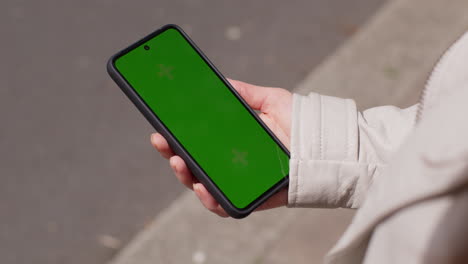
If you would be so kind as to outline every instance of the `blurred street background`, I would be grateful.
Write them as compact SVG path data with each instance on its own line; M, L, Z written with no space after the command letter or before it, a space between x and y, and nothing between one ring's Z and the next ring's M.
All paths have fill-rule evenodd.
M353 37L387 0L315 0L291 1L269 0L241 1L207 1L195 0L173 1L125 1L121 0L43 1L7 0L0 3L0 30L2 42L0 52L0 115L2 122L0 133L0 263L42 263L99 264L109 262L144 226L159 224L152 220L182 194L183 189L170 172L168 164L150 147L149 136L153 130L106 74L105 67L107 57L168 22L179 24L227 77L261 85L282 87L292 90L317 66L347 40ZM329 226L322 226L311 234L331 245L341 231L331 221ZM322 92L354 96L354 90L329 87L316 87ZM393 82L398 79L400 67L390 66L381 70ZM398 102L411 103L419 92L416 88L410 95L403 94ZM193 263L204 263L205 254L194 252ZM442 39L440 51L455 34ZM418 78L413 84L423 84L424 78ZM441 23L436 16L426 19ZM166 248L177 255L177 248ZM411 13L403 13L402 18L411 17ZM165 230L168 235L178 230ZM211 221L223 221L212 216ZM165 263L179 263L168 259ZM307 246L298 249L308 251ZM342 223L350 220L346 216Z

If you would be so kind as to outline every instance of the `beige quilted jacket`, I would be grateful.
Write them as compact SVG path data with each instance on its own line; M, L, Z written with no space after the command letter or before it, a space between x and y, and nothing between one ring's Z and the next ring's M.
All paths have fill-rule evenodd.
M425 88L421 100L418 104L406 109L401 109L391 106L376 107L359 113L353 100L330 97L312 93L307 96L294 95L290 169L289 207L336 207L359 208L350 226L325 259L325 263L468 263L468 32L447 51L435 68Z

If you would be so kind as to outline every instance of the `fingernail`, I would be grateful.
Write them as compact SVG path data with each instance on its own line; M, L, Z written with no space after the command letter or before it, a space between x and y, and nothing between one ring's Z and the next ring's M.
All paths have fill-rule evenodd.
M193 187L194 191L199 198L201 196L200 192L200 188L197 184L193 184Z
M175 173L179 173L179 171L176 165L175 164L171 164L171 166Z

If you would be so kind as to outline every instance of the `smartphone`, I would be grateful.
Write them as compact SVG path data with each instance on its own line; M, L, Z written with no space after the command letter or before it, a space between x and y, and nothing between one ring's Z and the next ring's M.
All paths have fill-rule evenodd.
M164 136L175 153L183 159L196 178L203 184L229 215L235 218L245 217L270 197L288 184L289 162L289 152L209 60L181 28L176 25L166 25L114 55L108 60L107 69L112 78L157 131Z

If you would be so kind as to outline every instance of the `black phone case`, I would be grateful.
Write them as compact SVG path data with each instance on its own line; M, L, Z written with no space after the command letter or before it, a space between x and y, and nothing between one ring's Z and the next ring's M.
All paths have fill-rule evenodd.
M146 104L117 70L114 65L116 59L144 43L157 35L170 28L178 30L225 84L236 96L240 101L276 142L289 156L289 152L244 100L196 45L179 26L173 24L169 24L164 26L140 40L112 56L107 63L107 70L112 79L116 82L121 89L145 117L154 128L167 140L173 151L183 159L193 174L207 189L229 215L235 218L242 218L248 215L259 206L274 194L284 187L288 185L289 179L289 175L285 175L284 179L276 184L245 208L238 208L233 205L198 164L154 113L150 109Z

